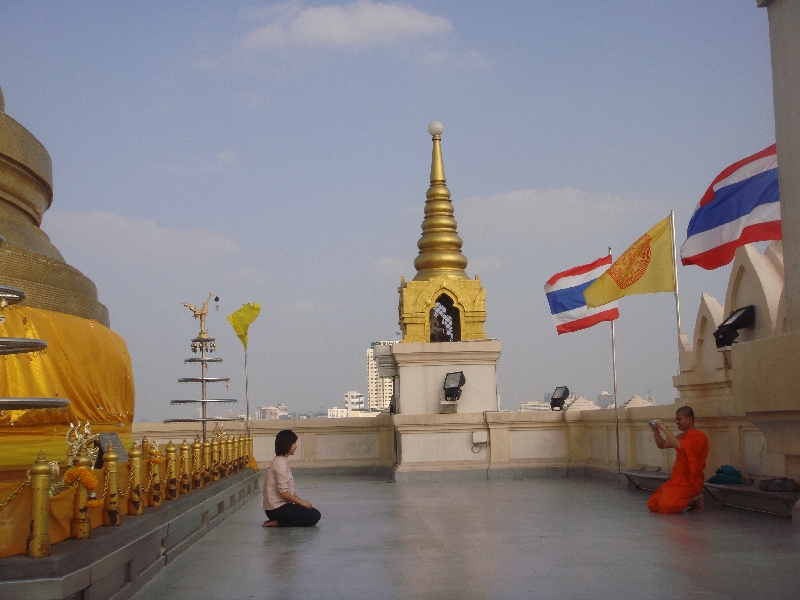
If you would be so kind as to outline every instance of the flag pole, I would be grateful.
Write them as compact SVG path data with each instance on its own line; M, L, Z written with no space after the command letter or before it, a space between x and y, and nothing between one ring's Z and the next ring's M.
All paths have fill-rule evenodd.
M613 380L613 395L615 416L616 448L618 474L621 470L620 448L619 431L619 419L617 411L617 374L616 363L615 340L615 319L610 321L611 327L611 338L612 358ZM611 247L608 247L608 254L611 255Z
M675 288L674 292L675 296L677 333L678 339L678 347L680 353L681 341L680 336L681 332L680 311L679 291L677 265L677 256L676 239L674 217L674 210L671 210L670 215L670 222L672 237L673 257L673 273ZM680 363L678 369L678 374L680 374Z
M245 347L244 357L245 359L245 380L246 402L246 432L249 437L250 435L250 416L249 393L249 384L247 351L247 347Z

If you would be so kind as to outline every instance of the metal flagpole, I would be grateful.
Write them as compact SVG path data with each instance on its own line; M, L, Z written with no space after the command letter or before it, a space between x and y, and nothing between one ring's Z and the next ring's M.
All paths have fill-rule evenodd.
M247 349L245 346L245 378L246 400L246 430L248 437L250 434L250 421L249 398L249 383L248 368L247 353Z
M617 410L617 374L616 363L615 340L615 324L614 320L611 320L611 338L612 356L613 378L613 394L615 417L616 443L616 449L618 473L621 471L620 446L619 433L619 420ZM608 252L611 256L611 247L608 247Z
M674 211L670 211L670 222L672 235L673 257L673 274L675 286L675 292L676 318L678 341L678 348L680 349L681 342L680 337L681 332L680 313L679 291L677 267L677 256L676 239L674 219ZM680 364L678 370L678 374L680 374Z

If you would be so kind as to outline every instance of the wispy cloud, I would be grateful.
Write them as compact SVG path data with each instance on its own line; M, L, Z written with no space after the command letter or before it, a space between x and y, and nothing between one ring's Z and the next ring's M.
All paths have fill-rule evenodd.
M456 215L460 229L467 237L478 236L543 236L547 237L568 230L571 236L604 231L618 225L623 219L656 214L660 208L658 204L631 198L625 198L609 194L596 194L572 188L546 190L526 189L506 192L488 196L474 196L456 203Z
M46 229L69 261L74 255L80 265L89 257L92 262L103 261L119 267L137 267L166 269L194 264L197 260L198 240L203 240L203 246L214 248L214 252L207 255L204 260L213 263L222 264L241 253L242 249L237 242L219 232L203 229L182 230L162 227L149 220L143 220L101 211L94 211L85 213L75 212L48 213L46 220Z
M260 15L268 21L265 25L249 31L240 39L239 46L246 49L259 50L297 46L339 48L357 46L361 47L394 45L402 43L408 39L448 33L452 28L452 23L445 18L429 14L406 5L361 0L352 4L305 7L298 1L272 7Z
M277 63L295 56L297 51L344 50L362 50L384 48L396 49L401 56L410 57L419 64L433 68L444 66L461 69L484 70L490 64L478 50L455 51L446 44L454 27L448 18L423 11L403 3L389 3L361 0L347 4L332 4L310 7L297 0L285 3L249 9L243 13L246 22L258 24L240 35L228 56L201 59L195 63L198 68L213 70L234 68L247 70L267 65L272 69L280 69Z

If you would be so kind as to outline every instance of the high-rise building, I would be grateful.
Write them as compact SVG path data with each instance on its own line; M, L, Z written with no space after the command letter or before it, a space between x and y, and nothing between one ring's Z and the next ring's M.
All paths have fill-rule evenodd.
M349 391L344 394L344 409L351 411L361 411L365 410L364 394L356 391Z
M367 396L368 394L367 409L371 411L380 411L389 407L394 389L394 381L392 377L382 378L380 377L377 364L374 358L374 347L381 345L392 345L398 343L397 341L381 341L379 342L373 342L367 352L368 388Z

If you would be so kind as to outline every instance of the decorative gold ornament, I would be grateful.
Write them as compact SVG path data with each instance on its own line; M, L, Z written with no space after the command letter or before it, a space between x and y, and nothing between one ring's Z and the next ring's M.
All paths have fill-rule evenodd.
M66 436L66 440L68 445L67 460L67 464L76 464L76 461L83 452L85 454L94 466L99 450L99 448L96 443L99 438L99 434L92 434L89 421L83 425L83 432L80 431L82 425L79 420L76 424L70 423Z
M210 293L199 311L193 304L183 303L184 306L190 309L193 313L194 318L200 318L200 330L198 338L208 338L208 333L205 321L208 311L208 303L212 297L216 296L216 293Z

